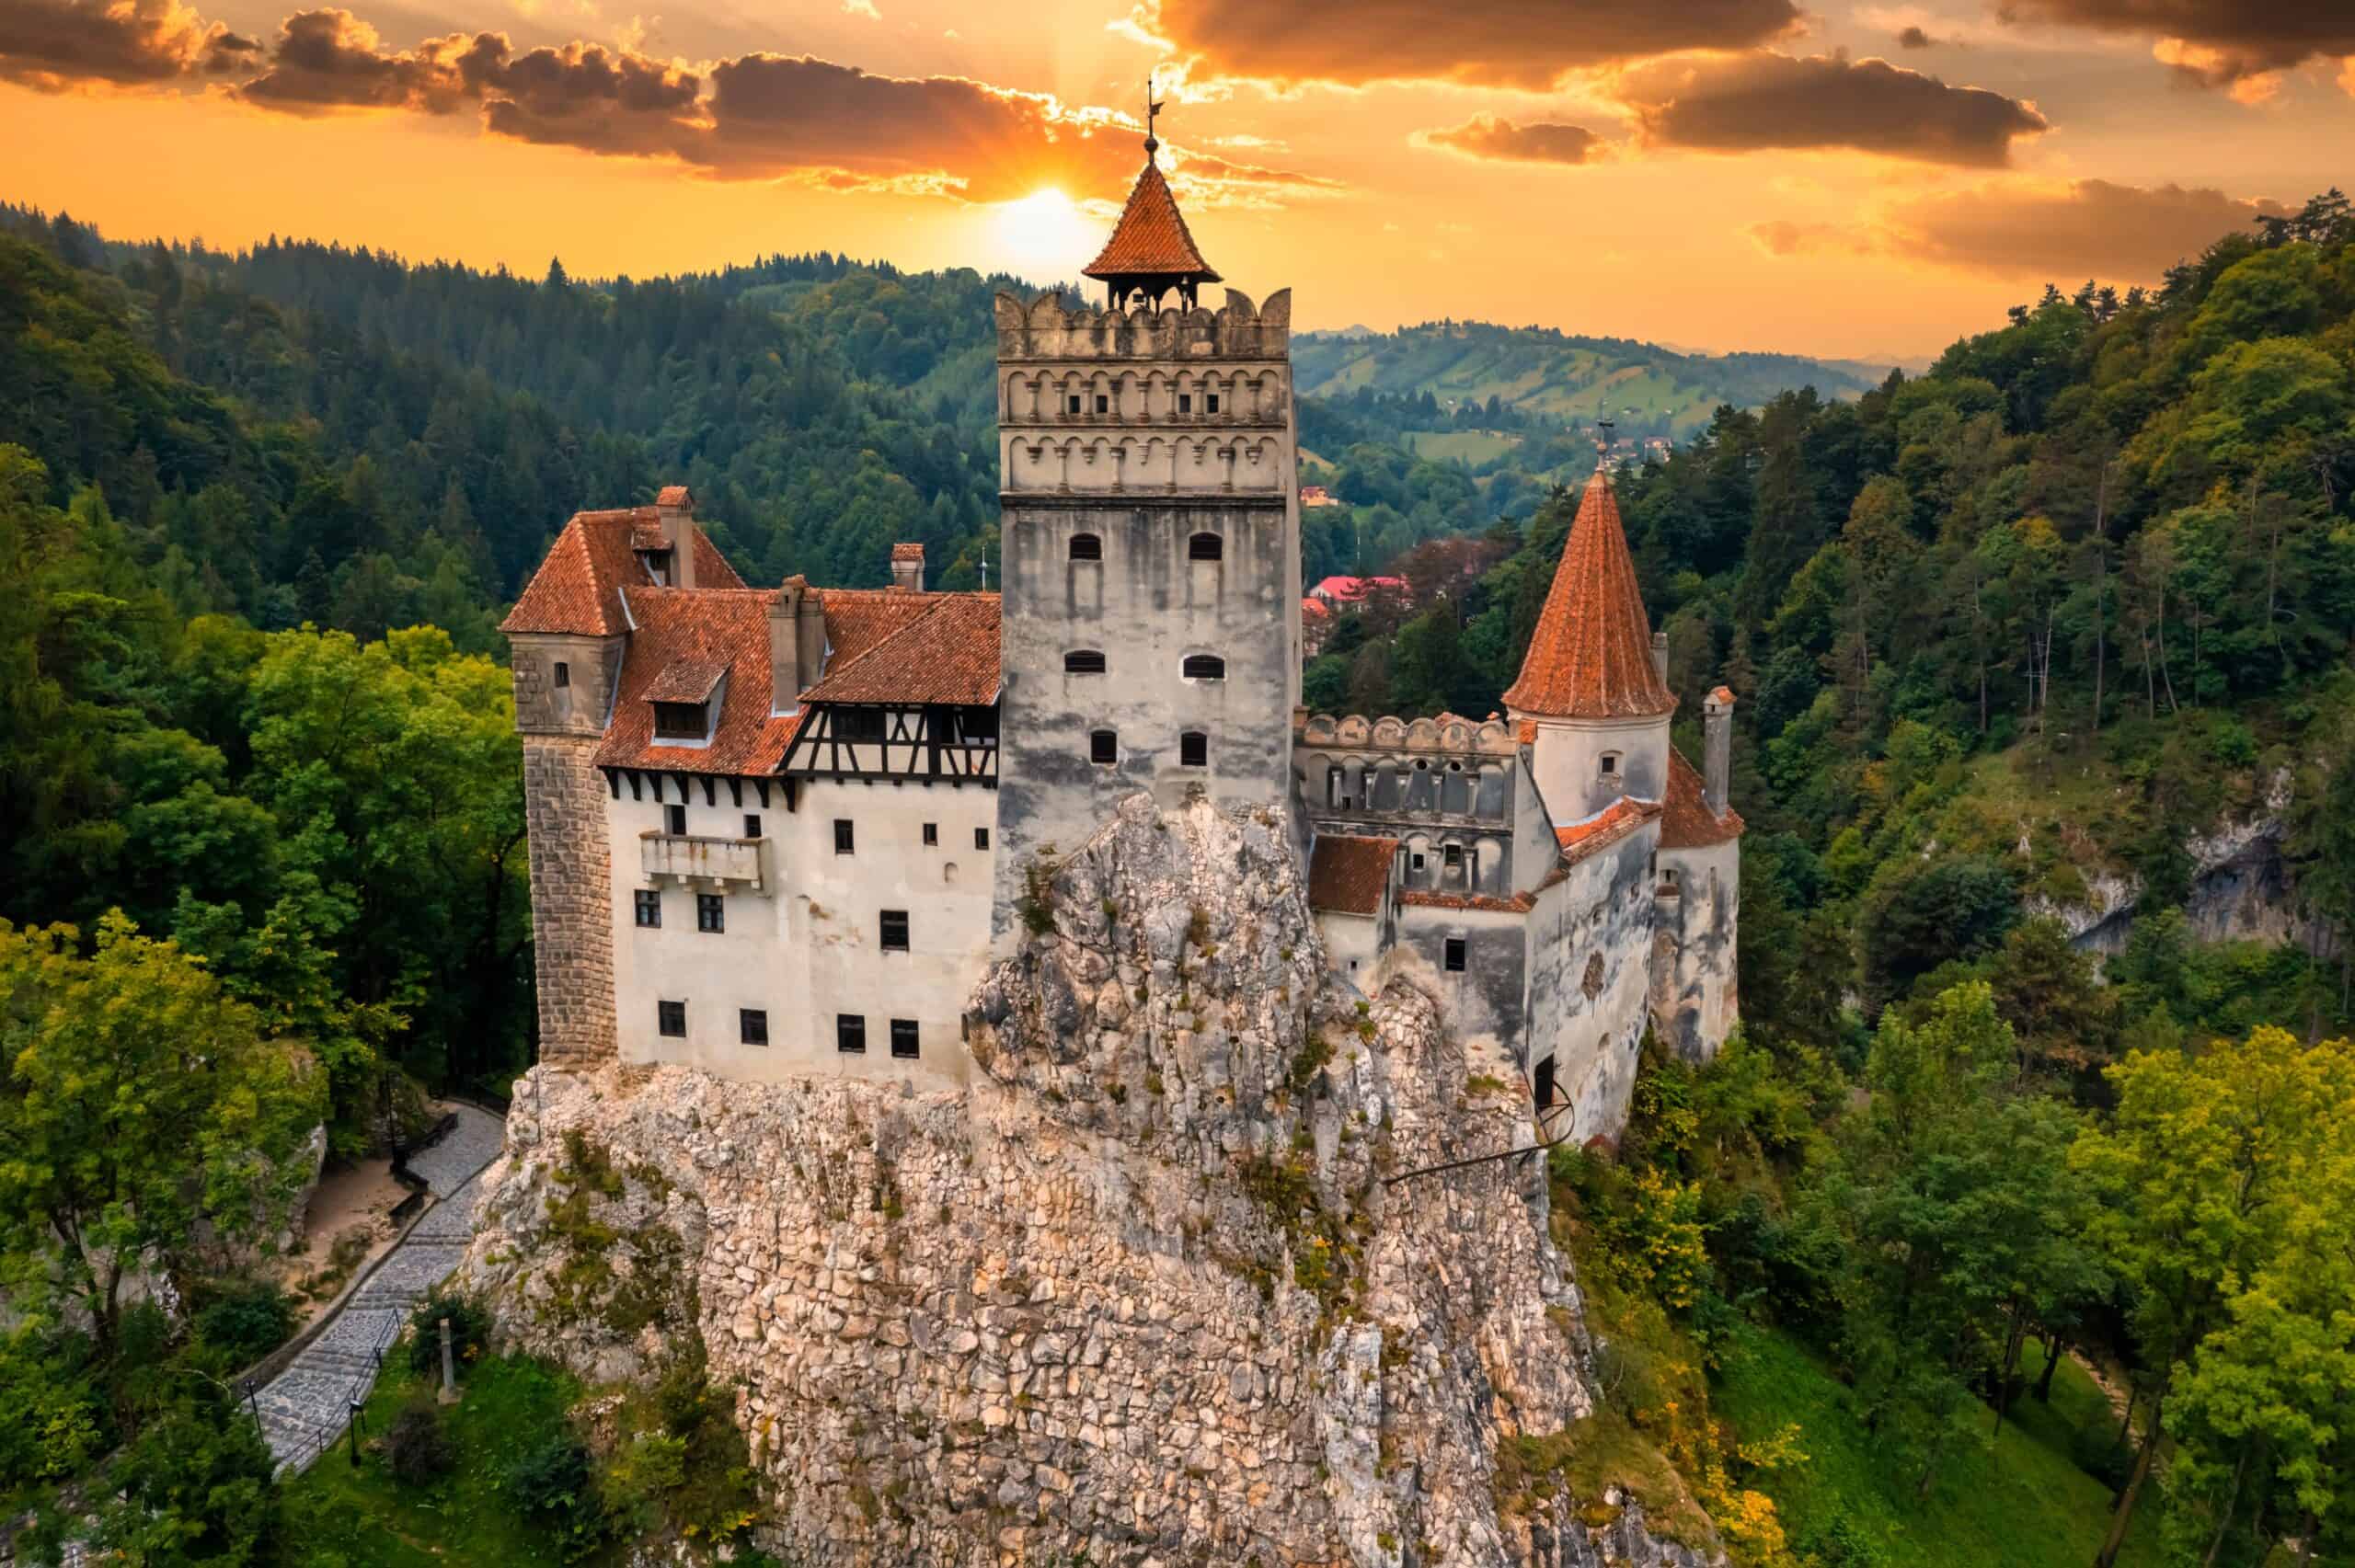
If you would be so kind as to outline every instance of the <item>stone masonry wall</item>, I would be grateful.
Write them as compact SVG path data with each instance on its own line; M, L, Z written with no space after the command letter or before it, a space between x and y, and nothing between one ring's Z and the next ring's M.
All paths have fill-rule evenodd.
M492 1302L502 1336L604 1380L649 1371L690 1326L700 1331L772 1492L760 1543L800 1564L1206 1564L1696 1565L1611 1498L1499 1501L1493 1457L1502 1437L1570 1428L1591 1411L1578 1293L1546 1236L1545 1184L1534 1162L1508 1160L1391 1184L1426 1166L1527 1143L1528 1119L1510 1065L1451 1042L1419 990L1394 984L1363 1009L1328 990L1286 824L1273 812L1223 812L1203 802L1164 815L1138 795L1081 849L1027 880L1024 944L981 982L966 1024L978 1077L962 1093L844 1080L733 1084L689 1069L535 1070L519 1087L462 1280ZM568 1161L593 1143L626 1178L573 1236L557 1223ZM604 1239L596 1271L567 1265L589 1233Z
M523 741L541 1061L580 1069L613 1060L616 1056L611 888L605 818L606 781L592 762L599 741L593 738L526 734Z

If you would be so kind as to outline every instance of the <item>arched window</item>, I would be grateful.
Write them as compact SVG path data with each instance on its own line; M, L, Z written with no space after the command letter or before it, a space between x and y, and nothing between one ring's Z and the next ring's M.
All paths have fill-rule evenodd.
M1223 559L1223 537L1217 533L1203 532L1191 534L1189 544L1189 558L1197 561L1219 561Z
M1116 730L1099 729L1090 733L1090 759L1093 763L1100 765L1115 765L1118 761L1118 746Z
M1207 766L1207 736L1204 732L1189 731L1180 733L1180 766L1197 768Z
M1107 670L1107 656L1100 650L1083 649L1067 652L1064 658L1064 670L1067 674L1104 674Z
M1181 665L1181 673L1187 680L1208 681L1223 681L1225 673L1223 659L1217 656L1203 654L1185 656Z
M1095 533L1083 532L1071 536L1068 548L1068 559L1074 561L1100 561L1102 557L1102 546L1100 537Z

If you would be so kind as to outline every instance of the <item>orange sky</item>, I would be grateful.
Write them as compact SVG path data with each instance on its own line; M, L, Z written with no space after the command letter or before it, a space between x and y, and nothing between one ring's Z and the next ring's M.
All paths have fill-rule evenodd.
M1255 297L1291 284L1299 321L1321 327L1467 316L1699 346L1876 356L1926 354L2052 280L2145 280L2265 201L2292 202L2350 177L2342 155L2355 144L2355 7L2337 0L2030 0L1800 9L1792 0L1686 0L1660 7L1416 0L1046 0L1015 8L912 0L680 0L653 19L589 0L418 0L302 14L251 0L0 0L0 198L72 212L118 237L192 236L233 246L278 232L538 272L553 253L580 276L705 268L769 251L827 248L915 267L970 265L1067 278L1087 260L1135 165L1145 73L1176 82L1160 129L1186 211L1211 262Z

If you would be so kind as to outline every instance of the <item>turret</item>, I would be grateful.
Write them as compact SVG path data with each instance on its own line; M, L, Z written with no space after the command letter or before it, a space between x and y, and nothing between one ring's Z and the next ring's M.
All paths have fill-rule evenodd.
M1731 715L1735 699L1729 689L1720 684L1708 694L1704 703L1705 804L1712 816L1723 818L1729 801L1729 778Z
M1666 643L1650 632L1608 474L1599 469L1588 483L1519 677L1503 697L1511 718L1533 729L1533 772L1557 825L1584 820L1625 795L1657 802L1666 795L1669 720L1678 704L1666 681Z

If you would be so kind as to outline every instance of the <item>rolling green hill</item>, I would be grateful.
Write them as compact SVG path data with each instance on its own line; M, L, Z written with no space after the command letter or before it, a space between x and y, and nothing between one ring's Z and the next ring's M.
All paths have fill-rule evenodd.
M1878 382L1857 366L1775 353L1688 354L1630 339L1573 336L1548 329L1447 320L1382 334L1306 334L1294 340L1295 383L1302 394L1338 397L1364 388L1379 394L1417 396L1429 392L1448 414L1468 402L1497 404L1522 415L1586 422L1603 411L1620 422L1621 433L1685 436L1706 426L1719 405L1756 406L1785 390L1811 385L1828 398L1854 398Z

